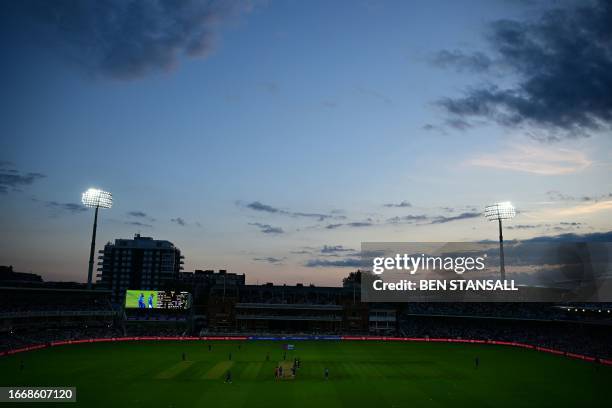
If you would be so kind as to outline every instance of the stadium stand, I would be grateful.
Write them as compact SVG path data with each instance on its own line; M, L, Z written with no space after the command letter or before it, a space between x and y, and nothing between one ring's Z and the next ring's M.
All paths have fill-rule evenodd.
M601 324L586 324L572 321L552 320L539 320L516 318L481 318L475 317L428 315L417 316L403 315L401 319L400 330L400 336L423 338L444 338L468 340L489 340L520 343L602 358L612 358L612 351L609 346L612 342L612 331L610 326Z
M121 305L111 304L110 292L102 290L88 290L78 286L67 289L42 283L32 276L25 276L27 283L21 286L0 287L0 352L55 342L124 337L161 337L259 335L401 336L408 338L433 339L437 338L513 342L602 358L611 358L612 330L612 304L488 303L431 303L369 304L360 302L359 287L355 280L345 279L344 287L320 287L300 285L246 285L243 279L233 279L230 284L225 276L208 273L205 288L181 287L197 293L192 310L150 310L124 309Z
M108 292L79 289L62 289L39 287L0 287L0 350L6 350L34 344L42 344L60 340L69 340L94 336L99 336L103 337L112 336L115 329L116 318L118 313L111 305Z

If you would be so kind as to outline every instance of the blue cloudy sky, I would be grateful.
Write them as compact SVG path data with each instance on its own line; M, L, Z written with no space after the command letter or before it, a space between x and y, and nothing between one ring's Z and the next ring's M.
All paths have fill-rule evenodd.
M612 137L612 15L610 3L582 1L340 1L168 2L31 0L0 5L0 44L4 53L0 74L0 264L13 264L17 270L41 273L48 279L85 280L92 213L79 205L81 192L92 186L112 191L116 205L101 214L97 249L110 240L139 233L174 242L186 256L186 270L223 268L246 274L250 282L337 284L355 265L356 253L363 241L457 241L496 238L496 227L481 217L483 205L510 199L520 211L505 232L507 240L568 233L587 234L612 230Z

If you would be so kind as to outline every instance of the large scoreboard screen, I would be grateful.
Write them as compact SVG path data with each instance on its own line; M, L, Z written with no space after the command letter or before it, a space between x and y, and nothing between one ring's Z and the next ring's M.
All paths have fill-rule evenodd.
M191 296L190 292L176 291L136 290L130 290L126 291L125 308L151 309L165 309L178 310L189 309L191 305Z

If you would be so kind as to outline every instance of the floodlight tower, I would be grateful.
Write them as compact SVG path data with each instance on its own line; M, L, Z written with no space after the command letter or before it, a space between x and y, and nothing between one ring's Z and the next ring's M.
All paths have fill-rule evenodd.
M95 245L97 226L98 212L99 208L104 208L108 209L112 207L112 194L109 192L93 188L91 188L82 194L82 202L85 206L95 208L94 222L92 236L88 272L88 277L87 286L90 290L92 286L92 280L94 259Z
M515 217L516 213L515 208L510 202L502 202L491 205L485 207L485 217L490 221L498 221L499 227L500 258L500 269L501 279L505 280L504 250L503 247L502 220L506 219L510 219Z

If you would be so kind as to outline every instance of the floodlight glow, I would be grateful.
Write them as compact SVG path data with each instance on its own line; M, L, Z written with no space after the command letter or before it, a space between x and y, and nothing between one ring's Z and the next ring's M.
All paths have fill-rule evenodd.
M509 202L502 202L491 205L485 207L485 217L490 221L509 219L514 218L516 215L515 207Z
M490 221L497 221L499 225L499 235L500 257L500 271L501 279L505 280L504 250L503 243L502 220L510 219L516 217L516 211L514 206L509 202L502 202L491 205L485 207L485 217Z
M85 206L90 207L94 207L105 208L107 209L112 207L112 193L93 188L91 188L82 194L82 202Z
M90 188L82 194L82 202L85 206L94 208L94 220L90 250L87 287L91 290L92 284L94 258L96 235L97 227L98 213L100 208L109 209L112 207L112 194L109 192L94 188Z

